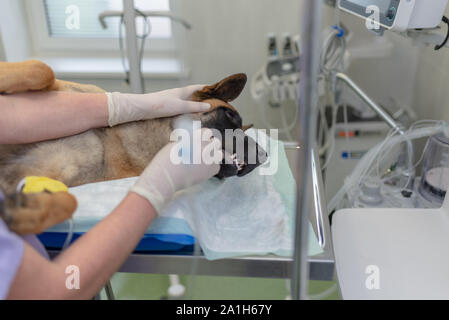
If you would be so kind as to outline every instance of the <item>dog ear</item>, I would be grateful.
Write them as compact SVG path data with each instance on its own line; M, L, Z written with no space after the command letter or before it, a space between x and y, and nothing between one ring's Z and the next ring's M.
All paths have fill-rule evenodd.
M213 85L204 87L203 90L199 91L194 94L194 98L199 100L203 100L213 98L219 99L228 102L235 100L239 96L243 90L247 81L247 77L246 74L241 73L232 75Z

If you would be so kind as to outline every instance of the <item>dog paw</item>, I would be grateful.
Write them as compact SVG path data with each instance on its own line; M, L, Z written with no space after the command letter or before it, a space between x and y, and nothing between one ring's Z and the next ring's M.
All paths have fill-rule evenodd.
M76 199L70 194L66 192L44 193L25 194L19 193L6 197L4 204L4 211L3 213L4 219L10 230L20 235L33 234L37 234L41 233L52 226L60 223L72 217L77 205Z

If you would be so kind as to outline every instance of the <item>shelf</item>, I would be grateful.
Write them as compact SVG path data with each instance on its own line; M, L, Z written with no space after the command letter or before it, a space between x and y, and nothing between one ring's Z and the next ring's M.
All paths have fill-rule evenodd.
M203 276L255 277L256 278L282 278L286 279L291 277L293 259L271 255L267 256L253 256L230 258L212 261L208 260L202 255L197 256L181 254L131 254L118 272L133 273L160 274L169 274L190 275L194 269L194 275ZM332 281L334 274L334 261L331 256L324 253L316 256L309 257L310 275L310 280ZM53 257L57 255L59 251L49 251L50 256Z

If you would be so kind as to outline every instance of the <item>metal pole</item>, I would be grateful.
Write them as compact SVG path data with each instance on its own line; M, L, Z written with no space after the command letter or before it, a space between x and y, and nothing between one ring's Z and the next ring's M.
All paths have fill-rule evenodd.
M298 134L298 141L301 148L299 160L297 164L298 175L300 183L297 192L297 202L295 228L295 240L294 257L292 275L292 299L307 299L309 274L308 256L309 206L308 202L309 196L309 182L310 176L312 147L314 146L316 135L317 103L317 86L320 51L319 47L320 41L321 9L322 1L312 0L303 0L301 37L302 41L302 53L300 61L301 71L300 92L300 96L298 100L298 121L299 125Z
M115 300L115 297L112 286L111 281L109 280L104 287L107 299L108 300Z
M342 81L368 105L374 112L378 115L392 128L403 135L403 131L393 118L380 106L376 103L356 84L352 80L350 77L343 73L336 73L335 75L336 79Z
M387 123L390 127L403 136L406 143L406 151L408 156L404 159L405 158L400 158L399 165L403 165L406 167L406 171L401 174L404 176L405 181L409 181L405 187L407 189L413 188L414 179L412 179L415 174L415 168L413 158L414 151L414 147L411 141L405 134L405 132L395 120L379 105L374 102L350 77L343 73L335 73L335 79L343 82L366 103L371 109Z
M123 0L124 21L125 25L126 34L126 38L127 56L130 70L129 71L129 76L130 84L131 88L134 93L143 93L143 86L142 82L140 61L138 51L137 35L135 19L136 15L135 14L134 0Z

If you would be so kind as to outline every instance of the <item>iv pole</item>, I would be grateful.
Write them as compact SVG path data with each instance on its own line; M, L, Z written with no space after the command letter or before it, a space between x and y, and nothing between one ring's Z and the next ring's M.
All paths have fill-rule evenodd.
M100 13L99 20L103 28L106 29L107 25L104 18L113 17L123 17L124 23L125 25L127 57L129 65L129 80L132 91L139 94L144 92L143 80L141 74L141 69L138 44L136 36L137 33L135 20L136 16L136 10L134 4L134 0L123 0L123 11L109 10ZM173 22L179 23L187 29L191 29L193 27L188 22L181 17L177 16L170 12L154 11L139 11L146 17L162 17L170 19Z
M129 75L130 85L133 92L139 94L143 93L143 85L141 75L141 67L139 63L138 46L137 39L135 35L137 34L135 20L135 11L134 0L123 0L124 21L125 25L126 34L126 38L127 56L129 64Z
M317 89L320 52L319 48L322 4L322 1L312 0L303 0L302 11L302 16L301 37L302 41L301 48L303 48L300 63L301 72L300 91L298 102L298 121L299 125L298 134L298 141L301 149L299 158L297 164L297 171L300 185L297 191L296 217L295 224L295 238L294 257L292 275L292 299L299 299L303 300L307 299L309 275L308 255L309 211L309 183L311 167L312 151L315 140L317 112L317 104L318 96Z

